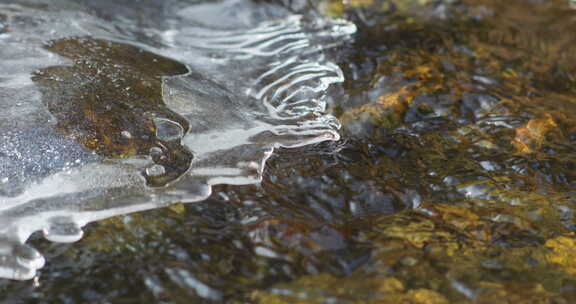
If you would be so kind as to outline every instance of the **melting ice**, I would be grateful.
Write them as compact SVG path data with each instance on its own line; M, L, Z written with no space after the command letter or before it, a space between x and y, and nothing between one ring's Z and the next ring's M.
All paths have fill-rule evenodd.
M356 28L347 22L290 14L279 7L247 1L226 1L191 5L185 1L163 1L135 7L127 1L52 1L48 7L40 1L22 0L0 6L0 188L0 278L31 279L44 264L43 256L24 242L38 230L49 240L56 242L74 242L82 237L82 227L88 223L113 216L155 208L176 202L195 202L209 197L213 184L244 184L260 182L265 161L276 147L295 147L338 138L338 121L324 113L327 86L343 80L341 72L321 51L350 36Z

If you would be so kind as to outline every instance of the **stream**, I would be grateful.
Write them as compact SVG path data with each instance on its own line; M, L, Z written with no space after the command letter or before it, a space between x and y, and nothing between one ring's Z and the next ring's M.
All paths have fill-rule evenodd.
M0 0L0 275L0 303L571 303L576 301L576 53L576 3L566 0L328 0L316 1L294 0L79 0Z

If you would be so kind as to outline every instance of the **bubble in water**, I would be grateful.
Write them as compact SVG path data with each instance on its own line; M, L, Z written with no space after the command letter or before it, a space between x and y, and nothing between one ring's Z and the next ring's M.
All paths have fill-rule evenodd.
M18 245L15 249L16 254L18 263L23 266L28 268L37 269L41 268L45 265L45 260L43 256L39 252L33 248L27 245Z
M173 121L165 119L159 118L154 118L154 122L156 126L156 137L161 140L168 141L172 141L180 139L184 136L184 129L177 123Z
M124 137L129 139L132 138L132 134L128 131L123 131L122 130L121 135Z
M146 174L149 176L160 176L166 173L164 166L156 164L146 169Z
M36 274L36 270L43 267L45 263L44 257L37 251L28 245L22 244L19 241L7 239L0 239L0 277L21 280L27 280L33 278Z
M47 239L54 242L66 243L75 242L82 238L83 232L80 226L69 217L56 217L49 220L49 226L43 230L44 236Z
M163 152L161 148L159 147L151 147L149 151L150 155L154 157L155 156L159 156L163 154Z

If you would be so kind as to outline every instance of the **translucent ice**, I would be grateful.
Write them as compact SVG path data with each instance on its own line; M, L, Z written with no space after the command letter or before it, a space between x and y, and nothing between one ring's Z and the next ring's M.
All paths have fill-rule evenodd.
M343 80L341 71L325 57L323 50L352 35L355 26L342 21L292 15L280 8L265 4L231 0L192 5L185 1L164 1L138 8L124 1L83 1L85 5L63 0L52 1L49 8L38 4L43 1L24 0L0 6L0 114L0 278L31 279L44 264L42 255L24 243L33 232L42 231L45 238L57 242L74 242L82 237L82 227L88 223L113 216L161 207L174 202L196 202L210 195L211 185L259 183L266 159L276 147L295 147L339 138L337 120L324 113L326 88Z

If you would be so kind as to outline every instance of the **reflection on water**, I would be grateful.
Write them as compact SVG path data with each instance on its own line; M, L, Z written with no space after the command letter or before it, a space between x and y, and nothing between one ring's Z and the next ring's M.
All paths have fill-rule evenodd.
M58 242L74 242L81 238L83 226L90 222L118 215L165 206L177 202L194 202L207 198L214 184L247 184L260 182L265 162L275 148L301 146L339 138L337 120L324 112L326 91L330 84L343 81L340 69L326 59L322 50L355 32L354 26L346 22L304 18L278 9L274 15L269 14L270 7L255 8L237 1L228 1L212 4L165 6L163 25L149 30L145 24L134 24L135 20L106 20L106 10L130 10L130 3L111 3L93 8L75 4L61 10L68 3L64 0L48 7L26 2L1 5L5 35L2 39L2 70L0 103L7 109L0 117L2 145L0 149L0 216L2 220L1 237L4 248L0 276L17 279L30 279L45 261L38 252L23 244L34 231L42 231L46 239ZM204 21L194 13L204 12L214 17ZM231 14L223 23L216 16ZM249 16L260 11L258 18ZM133 17L128 12L123 18Z
M256 134L260 142L268 142L270 133L259 133L263 125L284 122L274 135L290 143L284 132L294 130L294 118L305 119L312 130L335 123L329 116L308 117L298 106L315 107L306 102L282 106L282 100L298 100L325 88L312 78L301 92L298 86L313 66L322 79L346 79L342 86L331 86L316 106L326 107L342 126L340 140L273 151L257 150L258 158L268 157L261 183L249 185L214 185L210 196L203 201L108 218L86 226L82 241L69 245L55 245L34 234L29 242L46 256L37 284L0 280L1 300L90 302L363 303L570 303L576 302L576 243L574 219L576 168L576 117L573 25L576 15L571 1L411 0L322 1L312 8L304 1L261 0L252 2L209 2L197 7L183 1L145 2L135 10L125 1L87 1L91 13L81 17L99 39L137 47L152 54L187 64L192 72L184 76L166 76L163 82L165 107L146 111L160 114L173 112L187 119L180 121L168 116L137 116L144 121L152 121L152 141L174 141L194 152L188 177L195 173L208 184L240 182L234 170L258 168L247 162L235 167L235 157L247 150L238 149L226 164L216 168L212 160L228 158L204 143L210 140L228 147ZM52 115L34 112L35 107L6 105L23 119L0 121L22 135L37 137L40 148L49 145L43 138L63 138L46 159L52 165L29 170L36 176L46 176L65 167L90 169L106 156L111 169L118 164L151 170L148 174L165 174L153 161L128 148L111 155L87 153L85 146L48 128L27 133L16 127ZM329 26L316 17L320 13L347 19L359 28L354 40L327 51L343 72L331 69L314 46L330 46L339 41L319 29ZM40 61L14 60L6 69L33 71L59 65L71 69L81 67L45 49L33 50L14 47L4 51L13 58L42 57ZM234 127L232 137L213 136L201 121L191 120L212 113L236 123L249 121L245 128ZM41 102L39 91L18 89L20 85L35 85L25 77L12 77L2 92ZM52 218L58 228L46 235L73 241L81 231L62 215ZM19 243L3 251L18 253L20 264L38 268L43 261L35 251ZM222 102L208 103L205 87L216 100L237 94L260 103L230 101L234 107L250 104L250 110L226 112ZM209 27L211 13L224 10L220 24ZM130 209L130 199L100 210ZM236 116L231 113L259 113L262 104L268 115ZM75 26L66 26L77 37L87 37ZM198 99L199 113L185 101ZM243 46L259 54L249 60ZM227 49L208 54L204 51L216 46ZM46 40L64 39L46 31ZM211 61L195 60L193 54L210 57ZM178 179L167 186L185 184L190 180ZM331 23L334 30L347 30L340 23ZM284 55L267 57L275 47ZM54 158L65 146L70 154ZM185 43L190 39L202 39L202 44ZM287 39L282 45L272 31ZM76 164L75 159L90 159L89 163ZM183 134L187 128L203 131ZM87 202L85 210L97 215ZM301 42L301 32L311 33ZM94 15L108 22L94 22ZM13 196L21 190L10 186ZM131 199L143 194L134 190ZM244 44L245 32L252 37ZM123 27L109 29L118 22ZM136 155L124 159L122 153Z

